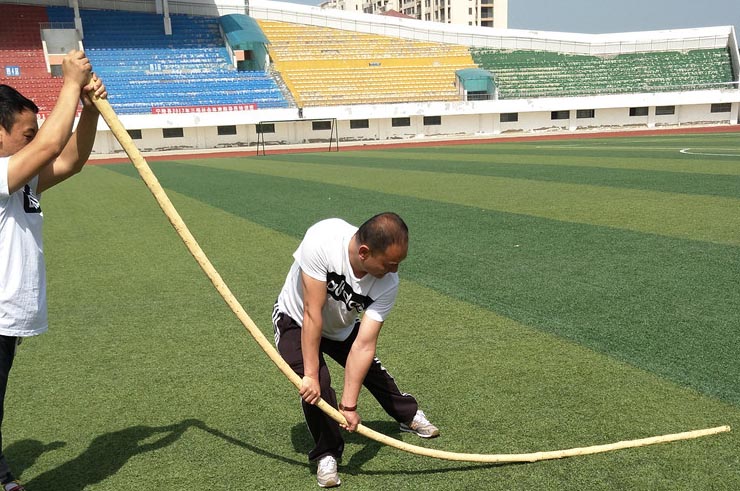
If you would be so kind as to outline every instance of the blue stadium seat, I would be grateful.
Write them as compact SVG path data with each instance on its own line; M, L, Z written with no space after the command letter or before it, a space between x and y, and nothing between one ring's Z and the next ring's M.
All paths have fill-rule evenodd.
M134 114L149 113L156 108L235 105L240 104L257 104L257 108L273 108L288 107L288 103L272 77L264 72L240 72L231 64L219 30L217 18L171 15L172 35L165 35L162 16L154 14L132 12L82 9L80 13L83 25L85 50L96 71L106 82L112 107L120 114ZM49 22L74 22L73 9L63 7L47 7Z

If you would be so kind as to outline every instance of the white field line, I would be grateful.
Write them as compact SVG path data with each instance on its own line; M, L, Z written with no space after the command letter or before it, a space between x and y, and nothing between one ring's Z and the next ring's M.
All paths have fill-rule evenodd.
M694 151L690 148L685 148L680 150L680 153L684 154L704 156L712 156L735 157L740 157L740 154L726 153L713 153L697 151Z

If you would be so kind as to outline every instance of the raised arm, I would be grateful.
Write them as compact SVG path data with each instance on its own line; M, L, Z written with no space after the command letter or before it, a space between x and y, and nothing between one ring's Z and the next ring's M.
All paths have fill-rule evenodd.
M91 98L91 93L100 98L107 98L107 93L102 81L94 74L91 81L82 89L81 98L83 105L83 109L76 129L58 158L44 168L39 175L38 192L41 192L61 182L82 170L90 155L96 136L99 113Z
M56 105L37 133L26 136L30 141L22 148L10 157L8 168L8 185L10 193L17 191L35 176L40 174L44 167L50 164L62 153L70 138L82 88L86 85L90 77L91 67L89 61L81 51L70 51L64 58L62 64L64 80Z

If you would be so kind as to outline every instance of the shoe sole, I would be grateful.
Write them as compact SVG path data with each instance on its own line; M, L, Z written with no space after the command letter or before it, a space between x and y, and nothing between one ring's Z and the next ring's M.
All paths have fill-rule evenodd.
M408 427L400 427L400 431L411 433L416 435L419 437L428 439L433 438L439 437L439 433L435 434L429 435L422 434Z
M341 485L341 480L339 479L338 478L336 482L330 481L324 484L320 483L317 484L321 488L328 488L337 487Z

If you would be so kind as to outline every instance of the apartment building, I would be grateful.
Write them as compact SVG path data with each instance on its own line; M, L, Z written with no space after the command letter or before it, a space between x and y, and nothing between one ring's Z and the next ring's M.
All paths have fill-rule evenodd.
M320 4L321 8L379 14L391 11L399 12L413 18L428 21L452 24L502 28L507 28L508 8L508 0L327 0Z

